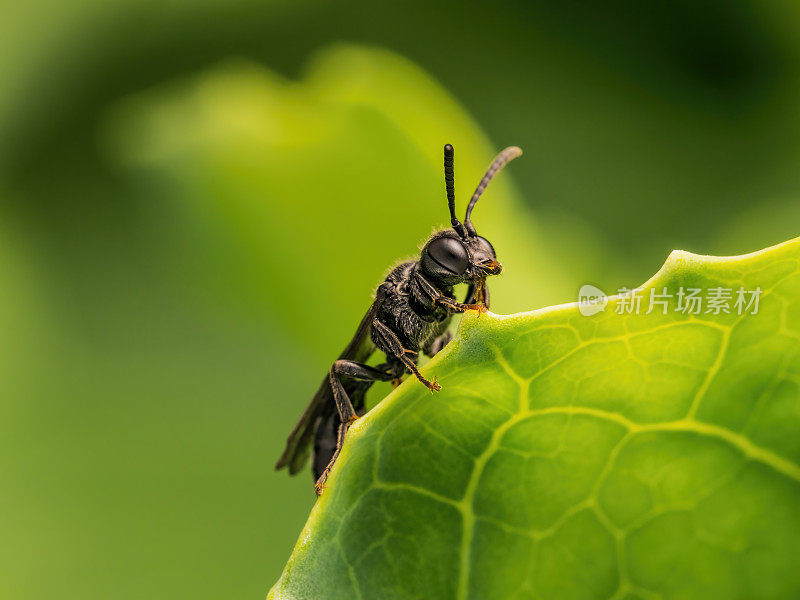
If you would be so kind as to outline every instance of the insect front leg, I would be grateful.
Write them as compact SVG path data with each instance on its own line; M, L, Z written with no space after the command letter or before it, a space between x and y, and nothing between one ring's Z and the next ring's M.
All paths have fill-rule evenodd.
M329 473L339 454L347 432L350 426L358 417L350 399L339 377L343 376L362 381L389 381L394 377L394 373L349 360L337 360L329 371L329 379L337 411L341 422L338 429L336 448L329 462L315 484L315 489L317 496L321 494Z
M419 352L404 349L400 340L396 334L387 326L377 319L373 322L373 329L378 335L383 343L384 349L401 361L406 368L422 383L432 392L441 390L441 386L438 383L435 378L433 382L426 379L417 368L416 361Z
M481 302L486 309L490 309L490 293L485 281L469 284L464 302L465 304L469 305Z
M471 310L475 310L479 312L484 312L488 309L483 303L469 303L471 304L460 303L446 296L442 295L434 301L438 304L447 307L454 312L462 313Z
M454 312L464 312L468 310L476 310L480 312L486 311L486 307L482 304L476 303L468 304L460 303L444 294L432 284L422 275L417 272L416 277L422 292L429 298L432 303L447 307Z

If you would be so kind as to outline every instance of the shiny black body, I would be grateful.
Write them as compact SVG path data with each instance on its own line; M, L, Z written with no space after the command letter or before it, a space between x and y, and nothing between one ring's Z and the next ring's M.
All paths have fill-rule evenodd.
M394 267L378 288L373 302L351 341L336 361L287 441L287 447L275 468L288 468L293 475L304 465L313 442L313 466L317 494L321 493L329 471L337 457L349 426L364 410L365 393L375 381L398 381L407 373L411 373L432 391L439 391L439 385L424 378L416 367L420 352L432 357L451 339L448 330L453 314L470 310L486 310L489 300L485 284L486 276L499 274L502 270L491 244L477 234L470 218L472 209L491 178L507 162L522 153L517 147L506 148L494 161L473 195L462 225L454 215L453 150L448 144L445 148L445 181L452 228L434 233L423 248L419 260L404 262ZM386 355L386 361L376 367L364 364L377 349ZM464 303L456 301L453 287L460 283L469 285Z

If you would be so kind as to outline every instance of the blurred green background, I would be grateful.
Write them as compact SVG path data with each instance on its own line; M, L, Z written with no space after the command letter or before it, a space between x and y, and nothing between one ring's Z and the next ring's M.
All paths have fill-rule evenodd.
M800 9L795 2L726 0L653 2L275 2L42 0L29 3L3 3L0 21L0 486L0 597L19 599L261 598L278 576L313 502L311 478L272 472L286 435L369 303L369 294L393 260L412 255L434 226L447 222L441 170L441 144L454 143L460 210L496 150L514 143L526 151L489 189L474 214L478 230L494 241L507 272L493 287L493 310L504 314L574 300L580 284L591 282L611 291L645 281L674 247L715 255L747 252L797 236L800 228Z

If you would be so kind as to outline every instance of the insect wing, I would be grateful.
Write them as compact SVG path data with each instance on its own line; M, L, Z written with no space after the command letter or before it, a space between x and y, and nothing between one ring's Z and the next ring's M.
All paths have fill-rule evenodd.
M327 417L336 410L332 392L327 375L296 425L288 437L286 447L275 467L277 470L288 467L290 474L295 474L303 467L311 451L315 429L319 420ZM360 323L355 335L338 358L360 362L365 362L373 353L375 348L369 335L371 325L385 296L384 287L381 286L372 305Z

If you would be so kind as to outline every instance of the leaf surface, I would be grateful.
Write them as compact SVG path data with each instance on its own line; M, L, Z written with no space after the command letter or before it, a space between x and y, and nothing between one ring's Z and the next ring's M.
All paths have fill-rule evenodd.
M612 297L603 312L583 317L575 304L509 316L486 315L465 317L455 340L423 370L428 377L437 376L444 389L434 396L415 381L407 381L351 429L347 443L281 577L269 595L271 599L364 598L496 599L509 598L796 598L800 592L800 555L795 551L800 530L800 359L800 239L750 255L722 259L674 252L661 270L636 292L642 299L639 314L621 314L620 296ZM679 290L701 289L705 301L698 315L678 310ZM714 288L731 289L730 313L706 312ZM738 289L761 290L758 309L736 310ZM648 312L650 293L671 295L668 305Z

